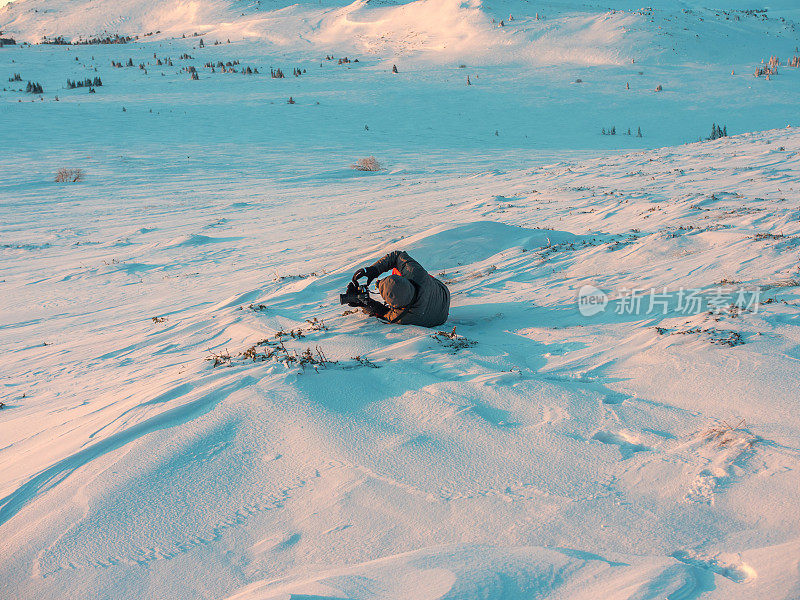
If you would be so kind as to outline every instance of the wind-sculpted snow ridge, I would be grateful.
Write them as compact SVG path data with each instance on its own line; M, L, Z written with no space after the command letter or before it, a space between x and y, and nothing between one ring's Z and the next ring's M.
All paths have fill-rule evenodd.
M227 598L355 598L739 599L792 597L799 584L796 559L800 541L796 499L800 469L800 428L795 390L800 389L800 131L785 129L624 155L488 171L462 164L463 173L393 170L335 178L326 173L264 180L264 158L230 176L229 157L210 145L195 166L182 148L139 147L137 158L93 152L85 183L62 185L33 178L51 159L2 155L7 214L0 226L4 300L0 336L5 364L0 415L0 583L4 597ZM398 247L407 250L451 288L452 315L439 329L387 326L339 304L338 296L355 269ZM142 188L135 173L159 173Z
M469 598L559 598L577 600L628 598L694 598L713 588L713 576L701 569L665 561L661 564L645 564L636 557L625 557L632 562L618 562L587 552L566 548L540 548L532 547L504 548L476 545L453 545L409 552L343 568L327 570L310 577L306 574L254 584L230 596L227 600L321 599L384 600L409 597L422 600Z

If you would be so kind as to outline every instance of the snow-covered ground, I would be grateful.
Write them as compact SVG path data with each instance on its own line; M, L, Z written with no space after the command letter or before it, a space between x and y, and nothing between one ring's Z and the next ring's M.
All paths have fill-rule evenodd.
M650 11L619 1L613 11L577 3L455 2L286 3L21 0L0 10L0 34L35 43L47 36L142 35L126 45L0 47L0 351L0 596L11 598L334 598L795 599L800 597L800 264L800 70L784 66L768 81L751 73L774 53L785 63L799 43L794 2L775 2L766 13L742 1L724 11L659 1ZM388 326L339 306L338 297L353 271L395 248L405 249L449 285L454 302L442 330ZM385 166L380 172L356 172L349 165L372 154ZM61 167L83 169L81 183L54 183ZM66 80L102 77L103 87L65 89ZM734 137L704 142L715 122ZM43 84L42 96L19 91L29 80ZM237 60L235 74L203 66Z

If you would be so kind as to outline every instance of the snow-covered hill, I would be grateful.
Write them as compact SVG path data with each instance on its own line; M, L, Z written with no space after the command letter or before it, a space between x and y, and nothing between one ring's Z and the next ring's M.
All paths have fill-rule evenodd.
M418 0L406 3L359 0L349 3L331 1L295 4L266 0L17 0L0 10L0 29L24 41L39 42L43 37L77 39L114 34L133 36L155 35L155 39L198 34L229 39L255 39L285 48L332 49L343 52L389 56L422 56L428 60L468 60L481 65L513 62L555 65L566 63L593 65L630 63L631 59L652 60L667 54L666 60L712 61L731 64L771 53L777 43L794 47L799 39L794 20L800 18L800 11L791 0L771 4L768 11L753 11L753 6L707 8L707 3L661 2L644 9L636 3L618 3L614 10L582 2L546 2L534 4L512 0Z
M773 2L765 13L740 1L719 11L698 2L658 2L651 10L616 1L613 8L575 3L467 2L278 3L19 0L0 12L1 34L37 42L43 36L140 35L133 43L107 45L21 45L0 47L0 403L0 594L1 598L438 599L517 598L638 600L796 598L798 589L800 428L797 406L800 372L800 127L796 117L800 69L784 66L798 43L793 2ZM395 248L406 249L451 288L451 318L438 330L384 325L341 307L337 299L353 271ZM754 78L753 69L775 53L782 58L778 75ZM355 172L352 163L373 154L384 168L377 172ZM79 183L54 183L59 168L82 169ZM732 136L704 142L714 123ZM28 80L43 86L43 93L25 92Z
M5 157L6 179L3 229L5 388L7 406L1 413L3 586L13 597L46 597L54 587L69 595L132 597L224 597L242 585L238 598L285 598L292 594L361 598L439 597L513 597L534 592L549 598L790 597L797 584L797 390L800 132L787 130L631 155L459 176L408 171L282 179L259 184L252 173L233 177L194 166L164 170L164 157L124 156L90 158L91 180L77 186L33 183ZM453 292L452 338L417 328L387 327L341 309L335 297L353 269L398 246L407 249L447 282ZM301 367L281 359L253 360L239 354L254 345L261 356L289 329L303 334L283 337L289 352L320 349L333 364ZM580 315L575 295L586 284L609 293L608 309L590 318ZM680 291L701 290L704 305L679 306ZM706 312L720 287L733 305ZM643 290L639 309L625 308L631 289ZM651 288L668 304L647 308ZM217 368L206 358L230 354Z

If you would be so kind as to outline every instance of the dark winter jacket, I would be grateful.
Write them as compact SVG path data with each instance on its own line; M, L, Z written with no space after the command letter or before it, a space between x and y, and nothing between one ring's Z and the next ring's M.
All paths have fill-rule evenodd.
M366 275L371 279L396 268L401 277L394 275L379 281L379 288L383 297L387 302L389 310L382 315L388 322L395 323L431 327L440 325L446 321L449 313L450 293L446 285L432 276L416 261L403 251L393 251L366 269ZM410 282L410 286L405 282ZM400 302L395 301L400 298Z

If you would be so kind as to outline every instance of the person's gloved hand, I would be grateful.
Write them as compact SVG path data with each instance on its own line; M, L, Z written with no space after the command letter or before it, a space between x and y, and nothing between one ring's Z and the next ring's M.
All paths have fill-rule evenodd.
M353 274L352 281L357 283L361 277L366 277L367 281L366 285L369 286L373 280L374 280L375 276L372 272L371 268L367 267L368 268L362 268L358 270Z
M387 306L377 301L371 299L367 301L367 305L362 309L363 313L369 316L375 317L384 318L389 310Z
M378 312L373 308L369 306L365 306L367 307L362 307L362 313L368 316L375 317L380 316Z

